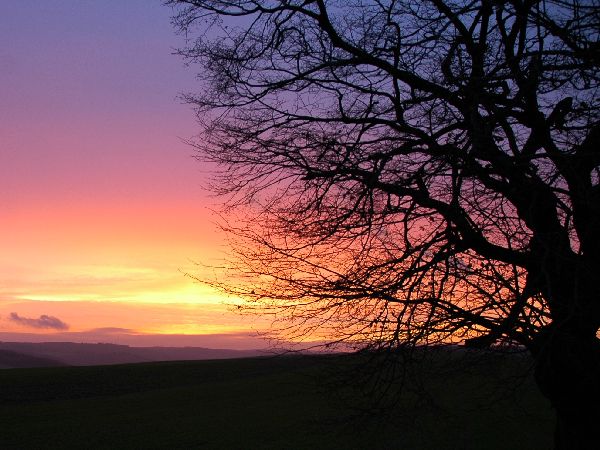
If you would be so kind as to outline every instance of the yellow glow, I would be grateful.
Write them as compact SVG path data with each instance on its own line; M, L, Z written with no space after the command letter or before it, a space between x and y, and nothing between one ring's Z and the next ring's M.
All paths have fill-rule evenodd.
M17 211L0 221L0 274L0 331L16 331L32 333L52 333L56 330L30 328L9 318L12 311L26 318L37 318L42 315L52 315L69 324L69 332L80 332L100 328L121 328L140 333L183 334L231 333L252 329L257 325L232 312L226 304L234 301L212 288L198 283L185 273L203 277L202 268L216 263L223 248L221 239L204 215L205 211L195 205L153 205L149 206L109 205L79 206L68 205Z

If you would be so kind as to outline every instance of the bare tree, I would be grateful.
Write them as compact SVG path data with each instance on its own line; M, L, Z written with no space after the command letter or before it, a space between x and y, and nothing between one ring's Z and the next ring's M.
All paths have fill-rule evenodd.
M599 118L600 12L598 0L424 0L171 0L178 9L173 21L190 39L180 54L201 66L202 93L186 97L196 108L204 132L196 144L200 157L219 164L215 188L227 198L229 228L238 243L237 278L221 287L248 299L246 306L284 319L288 332L310 333L365 349L454 342L482 348L506 343L524 346L536 360L536 381L557 411L556 448L585 448L596 439L600 393L600 349L597 335L600 324L600 130Z

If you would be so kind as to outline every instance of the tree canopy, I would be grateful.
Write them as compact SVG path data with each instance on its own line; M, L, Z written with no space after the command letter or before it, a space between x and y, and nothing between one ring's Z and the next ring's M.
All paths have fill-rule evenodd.
M237 243L236 280L221 287L248 300L246 306L283 318L289 332L318 334L362 348L394 348L400 346L452 342L481 347L506 343L525 346L536 359L538 385L554 404L567 434L591 424L573 412L584 396L598 400L600 303L598 281L600 270L600 126L599 121L600 9L597 1L529 0L431 0L420 2L404 0L198 0L169 1L178 7L174 22L190 38L181 55L200 66L201 92L185 96L195 106L204 131L195 144L202 158L219 164L214 188L227 197L229 228Z

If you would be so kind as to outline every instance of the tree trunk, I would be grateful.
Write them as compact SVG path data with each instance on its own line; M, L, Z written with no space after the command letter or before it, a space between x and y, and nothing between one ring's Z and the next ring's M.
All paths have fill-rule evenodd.
M575 450L600 448L600 342L595 335L582 335L567 329L552 326L541 335L533 353L536 360L535 377L538 386L543 394L551 401L556 413L555 450Z

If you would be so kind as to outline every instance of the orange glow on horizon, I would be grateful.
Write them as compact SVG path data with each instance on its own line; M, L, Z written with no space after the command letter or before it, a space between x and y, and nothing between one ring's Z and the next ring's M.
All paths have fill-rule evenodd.
M205 210L190 204L123 207L119 205L80 206L37 210L20 211L0 223L0 245L4 250L0 257L0 268L4 276L0 288L0 331L24 331L36 333L49 333L53 330L24 328L7 320L11 312L28 317L37 317L44 314L58 317L70 324L70 331L82 331L106 327L115 327L134 330L138 333L165 334L202 334L239 332L251 328L248 320L231 312L227 304L234 302L211 287L200 284L185 274L210 277L208 266L217 264L225 249L214 225L204 216Z

